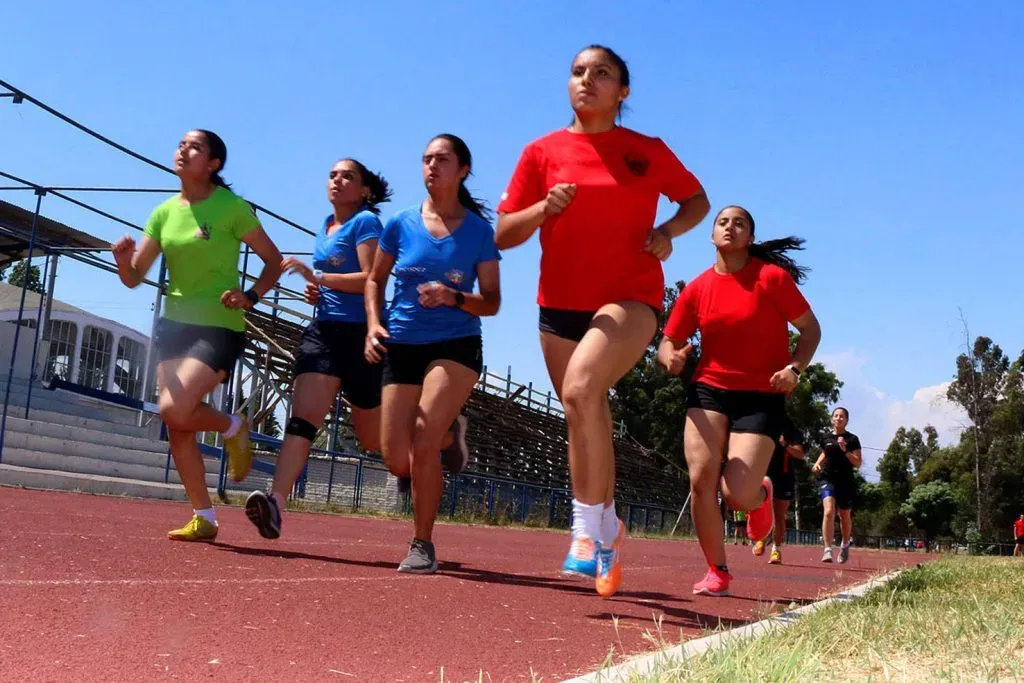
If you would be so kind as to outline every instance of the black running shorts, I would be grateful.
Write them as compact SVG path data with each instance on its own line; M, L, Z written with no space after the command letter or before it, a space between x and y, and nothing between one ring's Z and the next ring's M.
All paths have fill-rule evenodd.
M430 365L438 360L447 360L456 362L469 368L479 375L482 371L482 338L478 335L430 343L418 344L398 343L388 340L384 341L386 351L383 363L383 385L396 384L421 385Z
M382 365L367 363L364 354L367 327L365 323L314 320L302 332L294 367L294 376L309 373L325 374L340 378L343 393L354 407L366 410L380 407Z
M194 325L160 318L155 329L154 342L158 362L186 358L194 358L216 371L224 371L226 376L222 383L226 383L231 375L235 364L243 349L245 341L244 333L221 327Z

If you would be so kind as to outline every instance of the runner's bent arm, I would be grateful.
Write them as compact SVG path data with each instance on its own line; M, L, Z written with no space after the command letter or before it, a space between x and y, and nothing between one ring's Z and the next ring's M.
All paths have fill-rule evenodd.
M130 288L135 288L140 284L151 267L156 258L161 252L160 244L155 238L144 236L141 243L133 255L129 264L118 267L118 274L123 284Z
M262 227L256 227L242 237L242 241L251 248L264 263L261 273L251 288L262 299L280 277L282 271L281 267L282 257L277 247L266 233ZM245 288L246 283L242 282L242 287Z
M373 263L378 241L377 239L369 239L357 245L356 249L360 267L360 271L355 273L324 273L320 284L329 289L352 294L364 294L365 288Z
M711 207L705 190L701 188L698 192L688 199L679 202L679 208L675 216L657 228L666 238L673 239L684 234L699 224L709 212Z
M810 365L821 339L821 327L812 310L808 309L804 314L790 322L800 332L792 360L797 369L802 372Z
M381 325L381 313L384 293L390 274L395 262L395 257L385 252L378 246L372 266L366 280L364 295L367 318L367 325L369 329Z

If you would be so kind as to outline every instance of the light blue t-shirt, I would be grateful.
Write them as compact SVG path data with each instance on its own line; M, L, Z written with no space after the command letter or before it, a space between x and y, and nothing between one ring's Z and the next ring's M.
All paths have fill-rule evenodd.
M494 230L488 221L469 211L455 233L438 239L429 233L421 217L421 207L417 205L402 211L389 218L380 237L379 246L382 251L394 257L394 294L388 308L387 325L391 339L396 342L414 344L435 342L481 334L481 323L478 317L452 306L425 308L419 304L418 286L435 280L465 293L473 293L477 277L477 264L501 259L494 242Z
M376 215L367 210L360 210L331 234L326 233L333 220L333 214L327 217L316 237L313 259L314 269L333 274L348 274L361 272L356 246L368 240L379 239L382 231L382 224ZM320 286L321 296L317 311L317 320L365 323L366 319L364 299L362 294L347 293Z

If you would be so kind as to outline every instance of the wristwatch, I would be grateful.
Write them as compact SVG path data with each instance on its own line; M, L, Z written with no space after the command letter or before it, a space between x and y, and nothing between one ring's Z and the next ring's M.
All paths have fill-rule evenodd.
M319 284L322 282L324 275L323 271L315 268L312 272L312 276L315 283Z
M801 371L795 366L796 365L792 363L787 366L787 367L798 379L801 375Z
M454 295L456 307L461 307L465 302L465 296L463 292L456 290Z
M256 293L254 289L249 289L244 292L244 294L251 302L254 307L258 303L260 298L258 294Z

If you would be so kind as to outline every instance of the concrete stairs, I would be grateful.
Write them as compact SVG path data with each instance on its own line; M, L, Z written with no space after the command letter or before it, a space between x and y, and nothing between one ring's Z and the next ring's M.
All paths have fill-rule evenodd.
M3 450L0 456L0 485L8 485L165 499L186 500L176 469L168 457L168 443L159 439L160 425L159 416L146 414L143 427L138 426L138 411L61 390L49 391L37 383L32 387L31 406L26 420L25 407L28 397L28 381L16 378L12 383ZM245 483L237 484L229 481L229 492L243 495L256 488L265 488L268 477L255 471ZM207 487L215 491L220 464L218 459L206 457ZM0 380L0 411L6 387L5 377Z

